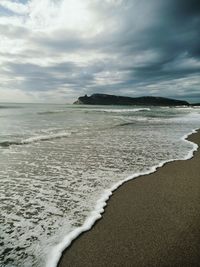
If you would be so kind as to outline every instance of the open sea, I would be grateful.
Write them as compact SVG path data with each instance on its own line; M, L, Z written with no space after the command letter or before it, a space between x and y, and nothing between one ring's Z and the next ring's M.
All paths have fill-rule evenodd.
M75 238L82 232L90 228L96 219L98 219L112 190L116 188L125 181L141 174L155 171L155 167L160 166L165 162L177 159L186 159L190 157L197 146L183 139L195 129L200 128L200 108L168 107L103 106L56 105L32 104L6 104L0 104L0 244L0 267L55 267L59 259L61 251L70 244L71 240Z

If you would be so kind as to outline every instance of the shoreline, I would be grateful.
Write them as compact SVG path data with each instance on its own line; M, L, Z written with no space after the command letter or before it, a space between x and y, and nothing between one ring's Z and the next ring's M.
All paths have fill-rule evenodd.
M112 209L113 198L114 198L121 193L118 191L125 191L120 188L127 187L134 186L134 183L138 183L141 178L146 180L148 176L153 176L159 172L162 172L164 168L166 168L172 164L183 163L185 159L179 160L173 160L161 163L158 167L153 168L151 172L137 175L130 177L117 185L109 195L107 191L108 198L107 196L106 202L109 198L111 194L112 196L108 203L105 203L102 208L102 200L101 203L101 207L99 207L98 213L102 213L104 211L103 207L106 206L106 212L101 215L97 214L100 215L94 219L96 220L92 222L90 217L90 225L88 225L87 229L80 229L75 232L71 234L71 240L68 240L68 244L64 244L67 248L63 253L63 255L60 260L58 266L94 266L90 265L91 259L84 265L82 260L86 260L83 256L84 250L88 251L87 250L88 235L95 235L95 229L99 227L102 228L101 226L104 222L109 213L110 205ZM198 146L197 147L196 143L200 144L199 138L198 140L193 140L195 135L200 136L200 131L196 134L191 133L181 138L187 142L191 142L195 145L192 152L188 153L187 159L190 159L192 157ZM74 257L70 258L70 255L74 255L72 251L77 251L78 256L78 262L72 264ZM117 261L110 261L109 265L113 263L116 267ZM50 266L55 266L55 262L49 261ZM85 233L83 232L89 230L94 223L96 224L93 227L89 232ZM119 206L115 212L119 214L120 204L118 202ZM84 244L81 249L79 244L80 242ZM97 238L96 242L93 239L93 243L98 243L99 241ZM102 217L104 218L98 222L97 220ZM98 264L96 261L95 266L97 266L102 266ZM139 176L140 179L133 179ZM124 184L123 187L120 186L120 184ZM118 233L120 237L123 234ZM146 182L146 186L148 186L148 182ZM78 235L79 239L75 239ZM102 243L102 247L106 244ZM61 254L61 246L59 251ZM105 195L104 197L104 203L105 201ZM121 220L125 220L122 217ZM80 256L80 251L81 253L82 256ZM133 266L138 266L136 265L130 265ZM90 252L91 256L92 258L92 254ZM134 242L134 238L132 241ZM76 257L77 261L77 255ZM102 234L103 236L103 231Z

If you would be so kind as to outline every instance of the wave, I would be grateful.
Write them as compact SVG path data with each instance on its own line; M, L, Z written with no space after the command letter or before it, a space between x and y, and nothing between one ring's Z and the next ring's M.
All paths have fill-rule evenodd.
M199 122L200 118L200 113L198 112L194 112L190 113L184 116L182 115L178 117L166 119L174 122L188 122L192 120L195 121Z
M137 108L133 109L89 109L88 111L102 112L107 113L125 113L136 112L149 111L152 109L148 108Z
M40 135L32 137L19 141L6 141L0 142L0 146L3 147L8 147L14 145L22 145L29 144L41 141L48 141L56 139L58 139L70 136L72 134L69 132L63 132L59 133L46 135Z
M128 181L143 175L147 175L152 173L167 163L172 162L178 160L187 160L192 158L194 153L198 149L198 145L195 143L188 140L187 139L191 134L196 133L198 129L195 129L180 139L184 141L193 145L193 147L184 158L178 158L162 161L157 165L152 167L147 171L138 173L136 173L118 182L113 186L109 189L105 190L101 198L97 201L95 209L92 211L90 215L86 220L83 225L75 229L71 232L65 236L61 243L52 248L52 252L51 250L47 260L46 267L56 267L58 264L64 250L68 247L69 247L73 240L74 240L82 233L90 230L97 220L101 219L106 205L107 205L107 202L115 190L123 184Z
M3 147L8 147L12 145L17 145L22 144L20 142L16 141L2 141L4 142L0 142L0 146Z
M7 105L9 106L4 105L0 105L0 109L19 109L23 107L21 106L11 106Z
M177 117L158 117L158 115L154 116L156 115L149 114L145 116L131 117L133 116L121 116L119 117L124 123L117 125L120 126L124 126L129 124L133 124L139 122L147 122L145 121L156 123L167 123L171 122L176 123L190 122L191 120L199 122L200 118L200 113L198 112L191 112L193 113L185 114L181 114Z
M42 115L55 114L60 113L64 113L68 111L66 110L56 110L52 111L47 111L39 112L36 114Z
M120 127L124 126L133 125L136 123L134 122L126 122L119 124L115 127Z
M95 112L112 113L125 113L136 112L149 111L152 109L148 108L143 108L127 109L100 109L102 108L97 109L91 108L87 109L89 108L84 108L84 112L86 113L91 112ZM69 112L69 110L52 110L47 111L43 111L36 113L39 115L44 115L57 114Z

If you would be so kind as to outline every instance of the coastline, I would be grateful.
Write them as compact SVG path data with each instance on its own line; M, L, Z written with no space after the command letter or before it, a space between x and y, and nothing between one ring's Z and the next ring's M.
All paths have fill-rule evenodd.
M151 238L156 234L148 233L150 225L151 230L157 227L151 226L160 218L163 224L162 229L165 237L172 234L169 230L174 228L178 231L174 233L174 239L179 232L176 224L173 227L172 222L180 221L183 225L187 214L187 211L181 219L177 216L176 203L179 195L176 196L176 188L179 193L178 184L179 181L179 187L188 188L192 187L188 180L185 186L184 183L188 179L180 180L181 172L184 177L187 172L189 176L198 176L199 167L195 165L194 172L192 167L187 164L195 161L200 152L196 152L194 158L188 161L178 160L166 164L161 168L151 174L145 175L140 175L139 179L135 179L125 183L122 187L118 188L109 201L102 220L96 223L94 227L88 232L81 235L78 239L74 240L72 244L63 254L58 266L103 266L101 265L119 266L123 264L127 266L146 266L150 264L148 261L144 264L138 261L138 252L141 258L147 259L146 254L151 254L151 249L146 247L145 243L151 244L150 239L154 245L156 238ZM196 134L191 135L188 140L200 144L200 131ZM169 216L173 212L174 219L170 217L168 223L163 218L163 208ZM169 247L168 241L162 248L157 239L156 247L161 251L164 247L167 252ZM173 193L174 200L168 187L173 184L175 186ZM71 238L72 240L81 233L76 232ZM182 210L185 210L184 202L187 202L187 191L186 198L183 202ZM150 258L158 254L157 250ZM158 232L157 237L163 238ZM152 206L152 201L158 205ZM156 263L160 266L167 266L159 263ZM142 247L138 248L138 241ZM193 155L190 153L187 158L189 158ZM143 205L145 202L146 200L148 205ZM170 229L163 227L165 226L170 227ZM141 231L145 235L141 236ZM164 203L163 196L166 198ZM141 248L144 253L141 254ZM167 198L168 194L170 198Z

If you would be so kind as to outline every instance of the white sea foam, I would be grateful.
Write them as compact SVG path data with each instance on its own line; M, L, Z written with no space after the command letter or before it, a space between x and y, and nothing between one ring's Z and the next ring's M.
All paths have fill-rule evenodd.
M22 144L27 144L36 142L41 141L47 141L49 140L61 138L70 136L72 134L69 132L59 132L59 133L44 135L39 135L28 138L21 141L19 142Z
M64 239L56 246L52 248L49 255L47 260L46 267L55 267L57 266L62 255L62 252L68 247L69 247L73 240L75 240L80 234L89 230L90 230L97 220L101 219L104 209L107 204L107 202L115 190L125 183L126 182L143 175L147 175L152 173L167 163L172 162L178 160L187 160L192 158L194 154L194 152L198 150L198 145L186 139L191 135L191 134L196 133L198 129L193 129L192 131L187 134L186 134L180 139L187 143L192 144L193 147L184 158L179 158L162 161L157 165L152 167L147 171L138 173L136 173L120 181L115 184L109 189L105 190L100 199L97 201L95 209L92 211L82 226L75 229L64 237Z
M154 171L155 168L172 159L182 159L192 156L192 152L195 148L191 142L184 141L180 138L195 128L200 127L200 116L197 111L186 110L152 108L150 112L131 112L121 112L117 113L107 112L85 112L90 108L70 107L68 112L51 117L47 114L39 117L35 112L43 112L45 107L34 105L30 107L24 104L24 109L12 110L5 109L6 123L4 118L0 122L0 137L1 141L0 154L0 192L1 196L0 209L4 211L1 218L1 238L5 244L0 247L0 265L19 267L23 266L44 267L48 257L50 264L56 265L62 250L75 238L82 232L88 230L96 220L100 218L107 200L114 190L124 182L137 176ZM47 110L58 111L58 106L49 106ZM103 107L92 107L101 111ZM120 107L109 107L113 109L124 109ZM3 146L10 146L10 149L3 149ZM66 108L61 106L60 110ZM65 240L61 241L65 235Z

